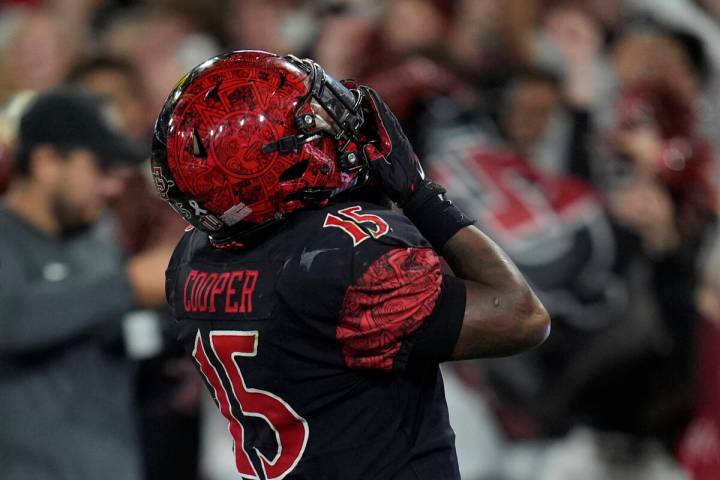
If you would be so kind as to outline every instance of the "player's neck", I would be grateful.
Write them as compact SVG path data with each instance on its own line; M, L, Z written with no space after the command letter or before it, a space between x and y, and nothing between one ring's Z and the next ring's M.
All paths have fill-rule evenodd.
M357 202L366 202L378 205L379 206L391 209L392 203L387 196L378 189L370 186L364 186L341 194L332 199L332 203Z

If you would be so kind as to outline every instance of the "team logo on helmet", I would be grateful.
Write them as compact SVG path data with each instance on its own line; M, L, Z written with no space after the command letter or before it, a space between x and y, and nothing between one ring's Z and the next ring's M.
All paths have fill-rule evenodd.
M168 201L168 194L170 189L175 186L175 182L166 178L163 173L162 167L157 166L152 167L153 178L153 182L156 189L161 198Z
M171 204L175 211L179 213L185 220L189 222L192 218L192 213L186 208L185 207L182 202L178 201Z

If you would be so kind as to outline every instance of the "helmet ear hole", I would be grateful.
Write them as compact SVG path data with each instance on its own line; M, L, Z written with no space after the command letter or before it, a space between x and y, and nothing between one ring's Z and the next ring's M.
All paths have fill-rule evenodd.
M297 179L301 177L306 171L309 165L309 160L306 159L293 165L284 171L279 177L279 181L283 182Z

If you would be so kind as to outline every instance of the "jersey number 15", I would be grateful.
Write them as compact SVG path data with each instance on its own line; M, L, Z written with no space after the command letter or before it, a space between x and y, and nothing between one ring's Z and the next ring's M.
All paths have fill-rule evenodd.
M257 331L211 331L207 348L198 330L194 345L193 356L212 391L221 413L229 421L229 429L235 444L234 448L237 468L240 474L246 478L262 480L282 479L293 470L303 455L309 434L307 422L294 411L284 400L272 393L264 390L249 388L246 384L235 357L256 357L259 336ZM274 432L277 444L277 450L273 458L268 458L256 447L245 440L245 428L242 421L248 417L256 417L264 420ZM247 449L249 446L254 452L252 458ZM208 355L214 356L214 362ZM214 365L220 365L220 370Z

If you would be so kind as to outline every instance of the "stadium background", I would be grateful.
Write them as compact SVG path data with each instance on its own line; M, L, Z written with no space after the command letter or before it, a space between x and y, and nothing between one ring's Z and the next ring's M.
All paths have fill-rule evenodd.
M714 229L719 178L715 153L720 145L720 0L351 0L339 1L243 0L89 0L5 1L0 4L0 192L12 174L13 146L17 117L32 94L65 82L80 83L106 96L118 127L149 146L153 121L174 83L189 69L214 54L233 49L258 49L313 57L335 78L354 78L377 88L401 119L427 168L511 255L535 287L554 319L552 340L538 350L513 359L469 362L445 366L447 393L464 477L469 480L572 479L720 479L720 331L720 242ZM133 358L137 374L137 410L148 479L234 479L228 432L202 394L191 367L178 358L160 310L133 313L126 320L127 354ZM128 256L149 249L169 249L184 225L153 194L147 168L128 173L125 191L102 221Z

